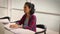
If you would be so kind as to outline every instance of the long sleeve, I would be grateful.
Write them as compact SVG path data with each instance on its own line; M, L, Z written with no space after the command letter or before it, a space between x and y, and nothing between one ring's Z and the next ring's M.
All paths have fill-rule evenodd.
M18 21L18 22L16 23L20 25L24 23L25 15L22 16L24 17L20 18L22 19Z

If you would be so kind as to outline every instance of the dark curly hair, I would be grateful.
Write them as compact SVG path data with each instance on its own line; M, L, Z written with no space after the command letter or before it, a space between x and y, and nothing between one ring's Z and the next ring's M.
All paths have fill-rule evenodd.
M33 7L35 7L33 3L27 2L24 4L27 5L30 9L31 7L30 14L30 15L34 14L35 10L35 8Z

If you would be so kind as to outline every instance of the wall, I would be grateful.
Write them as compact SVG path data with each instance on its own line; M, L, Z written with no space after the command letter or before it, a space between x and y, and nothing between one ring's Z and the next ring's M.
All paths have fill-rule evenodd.
M7 4L7 0L0 0L0 17L1 17L7 16L8 12L7 14L7 9L8 5ZM6 8L5 9L5 7L6 7Z
M35 4L36 11L48 13L59 14L60 14L59 5L60 0L59 2L59 0L31 0L31 2ZM48 14L38 13L40 14L36 13L37 19L37 24L44 24L48 27L47 28L55 31L59 31L59 26L60 20L60 16L50 15L52 14Z
M59 7L60 3L59 5L60 0L31 0L31 2L35 4L35 7L37 11L40 11L50 13L60 14Z

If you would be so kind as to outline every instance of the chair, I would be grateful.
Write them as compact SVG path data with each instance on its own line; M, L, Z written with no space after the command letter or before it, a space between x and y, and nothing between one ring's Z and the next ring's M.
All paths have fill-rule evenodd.
M46 34L46 29L45 25L41 24L35 26L38 28L40 28L44 29L44 30L40 32L36 32L35 34L39 34L42 33Z
M0 18L1 19L8 19L10 22L10 17L7 16L5 17Z

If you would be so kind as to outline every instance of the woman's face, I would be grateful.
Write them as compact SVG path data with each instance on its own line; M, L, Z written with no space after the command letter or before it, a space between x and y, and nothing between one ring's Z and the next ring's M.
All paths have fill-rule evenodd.
M29 5L24 5L24 12L27 14L29 14L30 10L31 9L27 6Z

